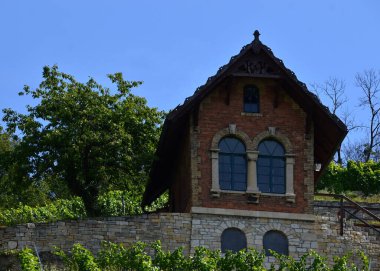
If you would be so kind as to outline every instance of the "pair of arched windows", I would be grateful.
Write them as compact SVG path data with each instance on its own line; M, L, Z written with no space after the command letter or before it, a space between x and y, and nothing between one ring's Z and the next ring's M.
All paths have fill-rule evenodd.
M246 148L243 142L234 137L225 137L219 141L219 185L221 190L245 191L247 187L247 165ZM259 155L257 161L257 184L260 192L267 193L286 194L285 171L285 151L283 146L278 142L271 139L261 141L258 147Z
M228 251L237 252L243 249L247 249L247 242L246 237L244 232L239 229L235 228L228 228L224 230L221 236L221 249L223 253ZM276 252L280 254L287 255L289 254L288 245L288 241L287 236L283 233L277 230L270 230L264 234L263 239L263 248L265 251L266 256L271 256L271 250Z

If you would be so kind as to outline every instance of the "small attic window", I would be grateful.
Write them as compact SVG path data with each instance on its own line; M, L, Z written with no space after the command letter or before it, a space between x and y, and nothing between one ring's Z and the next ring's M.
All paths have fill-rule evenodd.
M257 87L253 85L249 85L244 87L244 112L251 113L259 113L259 91Z

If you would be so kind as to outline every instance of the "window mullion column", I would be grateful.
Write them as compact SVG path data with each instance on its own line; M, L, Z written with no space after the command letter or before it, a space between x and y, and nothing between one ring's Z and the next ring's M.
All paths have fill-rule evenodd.
M247 151L247 178L247 193L257 194L260 193L257 183L257 167L258 151Z
M219 149L211 149L210 152L211 150L212 169L212 187L211 191L215 196L219 196L220 189L219 180Z
M286 159L286 195L287 201L291 202L295 202L294 183L294 166L295 162L294 155L292 154L287 154L285 155Z

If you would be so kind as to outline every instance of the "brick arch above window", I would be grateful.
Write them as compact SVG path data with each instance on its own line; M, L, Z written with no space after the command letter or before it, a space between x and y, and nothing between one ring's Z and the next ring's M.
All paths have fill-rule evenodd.
M231 129L230 127L222 129L215 134L212 140L211 146L211 150L216 150L218 149L218 145L221 139L225 137L230 136L235 137L239 139L244 143L247 150L252 150L254 145L253 144L249 136L244 132L235 127L235 130Z
M265 139L272 139L277 141L282 144L285 149L285 152L288 153L292 153L293 151L293 147L288 137L277 131L276 131L274 135L272 132L268 131L264 131L253 138L252 142L252 146L253 150L258 150L258 145Z

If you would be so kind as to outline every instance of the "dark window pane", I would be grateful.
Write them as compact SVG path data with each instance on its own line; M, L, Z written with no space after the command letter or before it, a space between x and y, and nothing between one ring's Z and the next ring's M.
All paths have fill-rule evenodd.
M259 112L259 90L254 86L246 86L244 90L244 111L246 112L255 113Z
M273 185L272 188L272 193L284 194L285 192L285 187L282 185Z
M272 230L274 231L269 231L264 235L263 240L263 246L265 250L265 252L267 256L271 256L271 254L268 249L270 249L280 254L287 255L289 254L288 249L288 240L286 236L286 235L279 231L276 231Z
M263 184L258 184L259 190L263 193L270 193L271 191L270 192L270 188L269 184L261 183Z
M283 176L276 176L272 178L272 184L275 185L280 185L284 186L284 180Z
M224 230L221 236L221 249L223 253L227 252L229 250L235 252L237 252L243 249L247 249L247 243L245 233L240 230L236 228L229 228L225 230Z
M240 183L234 182L233 185L232 190L239 191L245 191L246 189L246 183Z
M285 162L283 158L273 158L273 166L278 167L283 167L285 166Z
M259 156L257 161L257 165L258 185L260 191L268 193L278 193L280 194L285 193L285 159L284 154L285 154L283 146L275 140L263 140L259 145Z
M245 152L245 147L243 143L239 140L235 138L229 137L225 138L224 138L219 142L219 146L220 152L225 153L234 153L239 154L237 153L244 154Z
M253 104L245 103L244 106L244 112L253 113L258 113L259 111L259 109L258 104Z
M219 143L220 152L219 155L219 176L220 188L223 190L245 190L246 186L246 181L247 163L245 153L245 147L243 143L239 140L235 138L231 137L227 137L222 139Z

